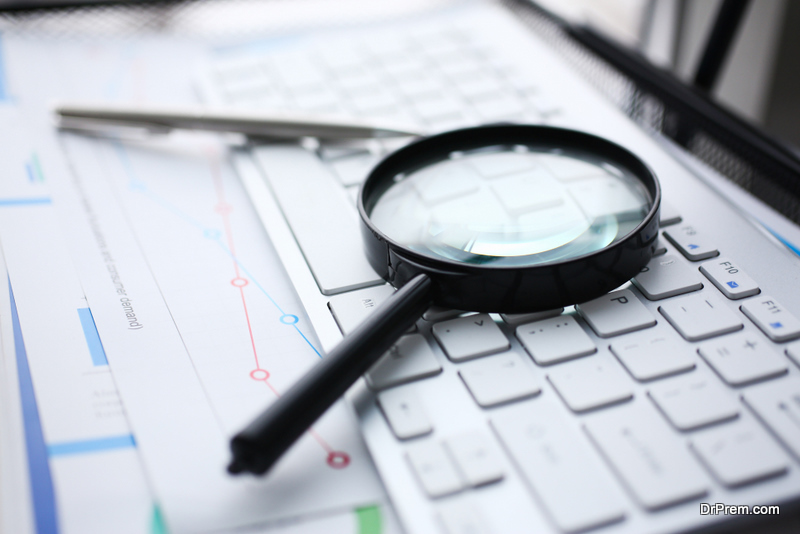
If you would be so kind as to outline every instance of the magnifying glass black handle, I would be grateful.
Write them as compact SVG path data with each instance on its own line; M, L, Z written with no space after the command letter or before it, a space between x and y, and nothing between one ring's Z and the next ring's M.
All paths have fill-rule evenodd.
M233 459L227 468L230 473L237 474L245 471L259 475L267 472L283 454L332 404L390 348L393 343L414 324L431 305L431 279L423 274L412 279L391 296L368 317L360 326L342 340L326 357L274 403L231 440Z

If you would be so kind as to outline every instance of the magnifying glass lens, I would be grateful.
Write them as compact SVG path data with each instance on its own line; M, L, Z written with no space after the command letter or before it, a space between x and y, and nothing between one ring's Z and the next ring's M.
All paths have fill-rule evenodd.
M470 264L484 264L501 267L528 267L574 259L605 248L631 234L644 220L653 207L653 199L640 180L630 170L597 155L572 149L559 149L521 145L496 145L473 150L451 152L443 159L431 161L410 171L395 175L392 182L376 199L369 214L371 222L392 241L424 256Z

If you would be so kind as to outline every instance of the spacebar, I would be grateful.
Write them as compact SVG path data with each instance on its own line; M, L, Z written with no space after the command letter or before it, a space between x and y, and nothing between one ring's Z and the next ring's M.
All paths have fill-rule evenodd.
M300 247L322 293L327 296L384 282L369 265L364 254L357 212L346 196L346 192L315 155L295 145L257 147L253 152L256 161L266 178Z

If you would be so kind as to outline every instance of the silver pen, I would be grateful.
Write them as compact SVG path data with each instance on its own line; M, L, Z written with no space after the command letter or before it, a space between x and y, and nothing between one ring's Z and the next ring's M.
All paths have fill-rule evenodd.
M296 139L303 137L313 137L336 140L417 136L422 134L404 128L364 121L310 114L250 111L231 109L192 107L169 107L93 104L77 104L63 103L55 105L53 109L59 120L59 126L64 128L93 129L108 127L136 127L158 132L165 132L175 129L206 130L237 133L272 138Z

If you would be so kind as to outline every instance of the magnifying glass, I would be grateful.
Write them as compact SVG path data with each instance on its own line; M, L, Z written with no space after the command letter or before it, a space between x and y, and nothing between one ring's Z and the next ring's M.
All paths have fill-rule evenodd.
M370 174L360 192L358 207L367 258L375 270L398 289L320 363L230 442L233 456L228 472L264 474L302 433L392 346L431 305L481 312L521 313L547 310L591 300L613 290L637 274L652 257L658 232L660 186L653 172L635 155L610 141L585 133L552 127L521 125L494 125L457 130L419 140L386 157Z

